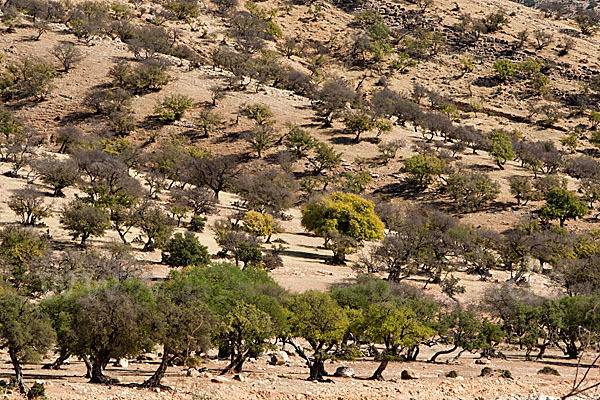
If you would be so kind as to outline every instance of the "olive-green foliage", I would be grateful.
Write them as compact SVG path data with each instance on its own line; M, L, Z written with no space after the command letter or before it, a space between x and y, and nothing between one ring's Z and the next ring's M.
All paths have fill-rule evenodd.
M311 290L292 297L286 305L290 315L288 320L290 336L304 339L309 345L308 349L313 354L307 354L303 346L290 341L298 353L310 366L310 380L319 380L323 379L324 361L332 357L332 349L343 339L350 322L346 311L338 305L336 301L327 293Z
M409 175L408 182L422 188L429 186L433 181L435 177L441 175L445 168L445 162L433 154L418 154L409 158L404 161L404 172Z
M502 59L495 62L494 66L498 79L504 81L515 73L516 68L514 63L506 59Z
M172 234L174 229L174 222L158 205L153 205L141 204L138 208L135 219L135 224L142 232L146 236L147 240L142 251L152 251L156 248L160 248L165 244Z
M80 200L74 200L66 206L63 210L60 221L71 234L74 239L81 238L81 246L85 245L87 240L91 236L103 236L106 230L110 228L110 221L108 212L101 208L84 202Z
M318 175L324 171L331 170L337 167L341 162L341 153L336 152L333 147L328 145L325 143L320 142L315 145L315 159L312 161L314 166L314 170L313 171L314 175Z
M207 265L210 261L210 257L206 246L202 245L194 234L190 232L186 232L185 235L178 233L166 243L163 249L162 260L163 262L172 267L186 267L192 265Z
M77 286L61 294L46 299L42 305L52 317L55 330L61 334L59 342L61 349L75 355L89 357L93 367L91 379L92 383L106 383L110 381L103 373L103 367L112 359L137 355L140 351L151 349L154 341L152 331L156 306L155 297L150 288L138 280L130 278L119 282L114 280Z
M194 103L192 98L188 96L179 94L174 94L169 96L168 96L156 105L155 110L160 120L166 122L172 122L181 119L185 111L186 111L192 107Z
M288 125L289 131L285 138L285 144L288 149L296 155L296 157L301 158L306 156L308 151L314 148L317 143L316 139L298 125L294 124Z
M259 125L271 125L275 122L270 119L274 116L271 110L267 105L259 104L252 104L250 105L244 106L241 110L242 115L254 121Z
M338 234L356 241L358 245L364 240L373 240L382 238L383 224L375 213L373 203L355 194L336 192L329 195L313 199L302 209L302 226L320 236L326 236L331 233ZM352 246L343 246L334 250L334 261L344 262L346 252L352 251Z
M548 220L558 219L560 223L560 226L564 226L567 219L576 219L582 217L587 214L588 210L584 202L580 200L577 194L566 189L558 188L554 188L549 190L546 196L546 203L540 210L541 217Z
M213 334L213 342L221 348L226 349L231 356L231 362L227 369L239 370L247 357L263 350L267 345L267 339L282 333L286 330L286 314L281 304L286 296L285 291L269 277L265 271L248 268L243 270L231 264L220 264L202 268L193 268L172 275L177 279L185 278L188 283L202 288L198 292L214 314L218 321L219 327ZM233 335L235 327L243 328L244 335ZM256 327L250 326L256 322Z
M500 131L494 131L491 136L489 153L494 159L500 169L504 169L504 164L508 161L514 160L515 154L512 145L511 137L507 133Z
M56 74L56 70L50 62L38 57L22 57L19 61L9 64L6 72L4 72L0 78L0 91L5 99L24 98L33 97L42 99L51 92L51 82Z
M549 375L560 376L559 372L555 369L551 367L547 366L537 371L537 374L545 375Z
M126 64L117 64L109 70L109 75L112 79L112 82L115 87L124 89L136 94L142 94L151 91L155 91L160 89L169 82L171 78L166 71L166 67L162 62L153 60L148 60L133 66Z
M38 361L50 349L56 338L49 319L41 310L37 304L28 299L17 294L15 290L4 285L0 290L0 348L8 351L15 374L17 388L26 395L28 391L23 380L22 363Z
M460 210L467 211L473 211L494 200L500 192L499 184L495 181L491 180L486 174L464 170L454 173L448 177L446 189Z
M349 113L345 118L344 123L348 131L356 135L355 140L357 143L360 139L360 135L365 132L372 130L375 126L375 122L372 116L365 112L357 112L353 113Z

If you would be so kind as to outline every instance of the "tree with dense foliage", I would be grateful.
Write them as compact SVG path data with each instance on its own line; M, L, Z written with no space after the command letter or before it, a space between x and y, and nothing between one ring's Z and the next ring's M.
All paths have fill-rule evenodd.
M370 379L379 380L383 380L383 373L389 362L400 359L400 352L404 349L412 347L434 335L434 331L430 328L424 325L417 317L414 311L405 306L399 305L393 302L383 302L370 305L365 311L360 325L364 329L363 333L370 343L381 343L386 347L378 356L380 364Z
M8 352L15 375L16 388L24 395L28 395L29 391L25 384L23 374L23 363L38 361L48 351L56 339L56 335L53 329L48 316L43 313L38 304L27 298L16 293L13 288L3 285L0 289L0 347Z
M288 127L289 131L285 137L285 141L284 142L287 148L296 155L297 158L301 158L305 157L310 150L314 148L317 143L316 139L298 125L294 124L290 124Z
M162 262L172 267L203 266L210 264L210 258L207 247L201 244L192 232L185 232L185 236L178 232L164 245L162 256Z
M152 331L156 312L156 300L151 290L139 280L131 278L121 281L112 280L75 287L61 294L48 298L43 305L54 319L54 324L60 327L57 331L66 333L68 340L62 341L63 350L89 360L91 364L90 383L110 384L112 380L104 374L104 370L110 360L130 356L136 356L143 350L150 350L154 343Z
M324 365L325 361L333 357L331 353L335 346L341 342L349 326L349 319L345 310L339 306L330 294L312 290L292 296L286 307L290 311L288 320L290 336L303 339L308 343L311 354L307 354L307 349L290 338L285 340L292 345L299 356L304 359L310 370L309 380L322 381L327 374Z
M158 342L163 345L162 357L159 366L153 375L142 384L146 387L159 387L169 365L179 356L189 357L192 352L205 351L210 348L211 333L214 328L215 321L204 297L204 286L196 281L193 274L186 272L172 272L167 280L156 287L156 313L154 333Z
M511 193L517 201L517 206L526 205L528 201L535 199L536 195L534 188L529 177L523 176L510 176L508 179Z
M110 222L109 215L103 208L89 204L77 199L71 202L63 209L60 221L71 234L74 239L81 238L80 246L85 246L88 238L91 236L103 236L110 227Z
M477 210L484 205L494 200L500 194L500 188L498 183L490 178L486 174L464 170L462 170L450 175L447 180L446 189L460 210L469 211Z
M174 229L174 222L172 218L164 212L160 206L146 203L142 203L137 208L135 224L147 238L142 251L152 251L165 245L172 234Z
M286 295L284 290L264 271L251 268L242 270L234 265L224 263L213 265L206 268L194 268L181 272L180 278L202 287L201 297L209 307L218 322L212 336L213 343L219 347L219 355L230 358L230 363L223 369L221 373L240 372L246 359L260 354L268 345L271 338L281 335L286 330L286 314L282 304Z
M333 147L324 143L320 142L315 145L315 157L312 161L313 167L313 174L318 175L326 171L330 171L340 165L341 161L341 153L336 152Z
M243 220L243 229L254 236L266 238L266 242L269 243L272 235L281 232L281 227L280 229L271 215L254 211L249 211L245 213Z
M409 158L404 161L404 172L409 175L408 182L420 188L424 188L430 185L436 177L442 174L445 168L445 162L441 159L433 154L418 154Z
M582 217L587 214L588 209L575 193L566 189L558 188L552 188L546 195L546 202L540 210L540 216L545 219L550 220L558 219L561 227L564 226L565 222L570 219L576 219Z
M32 291L36 289L41 289L39 279L35 274L36 267L46 254L48 243L47 237L41 236L31 228L13 227L8 227L0 232L0 264L4 277L17 288L25 287L25 290Z
M333 233L340 236L333 239L330 248L334 251L333 263L344 263L346 254L352 252L366 240L373 240L382 238L383 224L375 213L373 203L355 194L336 192L329 195L312 199L302 210L302 226L320 236L325 237ZM343 240L348 238L356 242L356 245L345 245Z
M497 131L492 133L490 142L490 146L489 153L494 159L500 169L504 169L504 164L508 161L513 160L515 156L515 152L513 151L511 137L506 133L501 131Z

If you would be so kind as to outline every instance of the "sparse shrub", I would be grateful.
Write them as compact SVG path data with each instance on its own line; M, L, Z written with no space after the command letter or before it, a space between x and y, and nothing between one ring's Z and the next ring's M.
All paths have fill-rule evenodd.
M44 206L44 198L43 193L31 188L24 188L16 191L10 198L7 204L9 208L19 216L21 224L25 226L34 226L42 219L49 216L49 207Z
M503 59L495 62L494 67L496 72L496 76L502 81L506 80L514 74L516 68L514 63L509 60Z
M53 47L52 52L55 58L60 62L63 67L64 72L69 72L73 65L79 62L83 59L83 55L81 51L72 43L68 42L61 42Z
M166 122L172 122L181 119L185 111L186 111L192 107L194 103L192 98L188 96L179 94L175 94L167 97L157 104L154 111L157 113L160 120Z
M39 99L44 99L50 92L52 88L50 83L56 74L56 70L50 62L38 57L22 57L19 61L9 64L6 71L0 79L0 90L5 99L16 99L32 97Z

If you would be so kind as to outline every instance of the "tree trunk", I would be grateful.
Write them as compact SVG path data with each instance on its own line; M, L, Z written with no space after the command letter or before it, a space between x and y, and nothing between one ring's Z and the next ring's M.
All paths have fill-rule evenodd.
M44 365L41 369L47 369L56 370L60 369L60 368L69 357L70 355L68 351L60 351L58 358L52 363Z
M224 375L229 373L232 372L240 372L243 364L247 355L247 353L240 353L239 355L233 358L232 359L230 363L221 371L220 375Z
M376 370L373 374L369 379L372 380L376 380L383 381L384 379L382 375L383 372L386 368L389 362L389 360L382 360Z
M20 393L27 395L28 389L25 384L24 381L23 373L21 364L15 352L11 349L9 349L9 353L11 361L15 374L16 386Z
M416 345L408 349L406 357L407 362L408 361L416 361L418 355L420 351L419 345Z
M84 363L86 367L86 373L85 378L91 378L92 374L92 365L88 357L84 355L85 356L81 356L81 358Z
M120 226L119 227L115 226L115 229L117 232L124 245L128 245L128 242L126 238L126 230L124 233Z
M324 367L324 361L317 361L315 360L310 366L310 375L308 379L310 381L322 381L327 374Z
M346 257L345 251L334 251L333 257L332 260L332 264L337 265L344 265L345 263L345 255Z
M161 382L167 370L170 356L168 349L164 348L163 351L163 356L160 364L158 368L153 375L142 384L142 387L152 388L161 386Z
M432 356L428 361L428 362L432 363L436 362L437 357L438 357L441 355L449 354L455 351L458 347L458 346L454 345L451 349L443 350L439 351Z
M112 381L103 373L103 368L106 363L102 360L97 358L92 361L91 377L89 383L108 384Z

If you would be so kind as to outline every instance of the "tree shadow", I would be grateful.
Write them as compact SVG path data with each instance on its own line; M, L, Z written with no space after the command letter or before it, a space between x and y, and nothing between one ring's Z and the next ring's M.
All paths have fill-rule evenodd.
M484 164L473 164L469 166L468 165L468 169L475 171L484 172L491 172L496 170L499 168L496 168L496 167Z
M278 253L281 255L298 258L312 260L317 260L322 261L326 264L330 259L332 257L316 254L313 252L306 251L290 250L283 250Z

